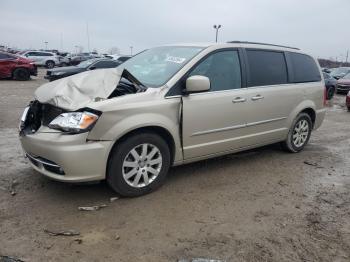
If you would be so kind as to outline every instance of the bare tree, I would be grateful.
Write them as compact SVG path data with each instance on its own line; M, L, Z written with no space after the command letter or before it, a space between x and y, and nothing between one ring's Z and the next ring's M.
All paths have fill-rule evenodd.
M111 47L109 50L109 54L112 54L110 55L115 54L119 55L120 53L120 49L117 47Z

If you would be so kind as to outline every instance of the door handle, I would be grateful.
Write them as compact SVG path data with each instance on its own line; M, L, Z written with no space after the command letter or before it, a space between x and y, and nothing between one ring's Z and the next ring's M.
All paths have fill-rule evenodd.
M265 98L259 94L251 98L252 101L256 101Z
M237 97L231 101L234 103L238 103L247 101L246 100L246 99L241 97Z

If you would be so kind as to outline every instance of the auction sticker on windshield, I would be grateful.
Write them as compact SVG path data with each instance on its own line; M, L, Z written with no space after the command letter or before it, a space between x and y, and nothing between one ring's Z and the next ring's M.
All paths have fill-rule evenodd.
M185 58L170 56L168 56L166 59L167 62L172 62L181 64L182 63L187 59Z

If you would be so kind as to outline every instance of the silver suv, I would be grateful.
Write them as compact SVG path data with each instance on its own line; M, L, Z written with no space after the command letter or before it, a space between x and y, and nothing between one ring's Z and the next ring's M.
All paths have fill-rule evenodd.
M147 50L131 58L117 68L89 71L45 84L36 90L35 97L23 114L20 126L20 140L25 153L34 169L51 178L61 181L76 182L106 179L113 189L124 196L137 196L151 192L163 183L170 167L279 142L288 152L299 152L306 146L312 131L320 127L325 115L325 85L317 60L297 49L281 46L244 42L231 42L223 44L195 44L162 46Z
M54 53L50 52L40 51L26 51L20 54L22 55L20 56L25 57L33 61L38 66L44 66L47 68L52 68L56 66L54 65L59 65L60 63L59 56Z

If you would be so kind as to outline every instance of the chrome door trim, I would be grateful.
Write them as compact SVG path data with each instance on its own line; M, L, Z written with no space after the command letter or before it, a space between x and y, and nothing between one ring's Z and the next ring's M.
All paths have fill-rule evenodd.
M219 132L231 130L242 128L246 127L246 124L242 124L238 125L232 126L222 128L209 130L196 132L191 135L192 136L196 136L208 134Z
M287 117L279 117L281 118L277 118L265 120L254 122L238 125L231 126L227 127L209 130L195 132L190 136L196 136L203 135L220 132L238 129L248 127L259 125L282 120L287 119Z
M286 117L278 117L280 118L276 118L265 120L254 122L248 123L247 122L246 127L248 127L254 126L267 123L283 120L288 118Z

